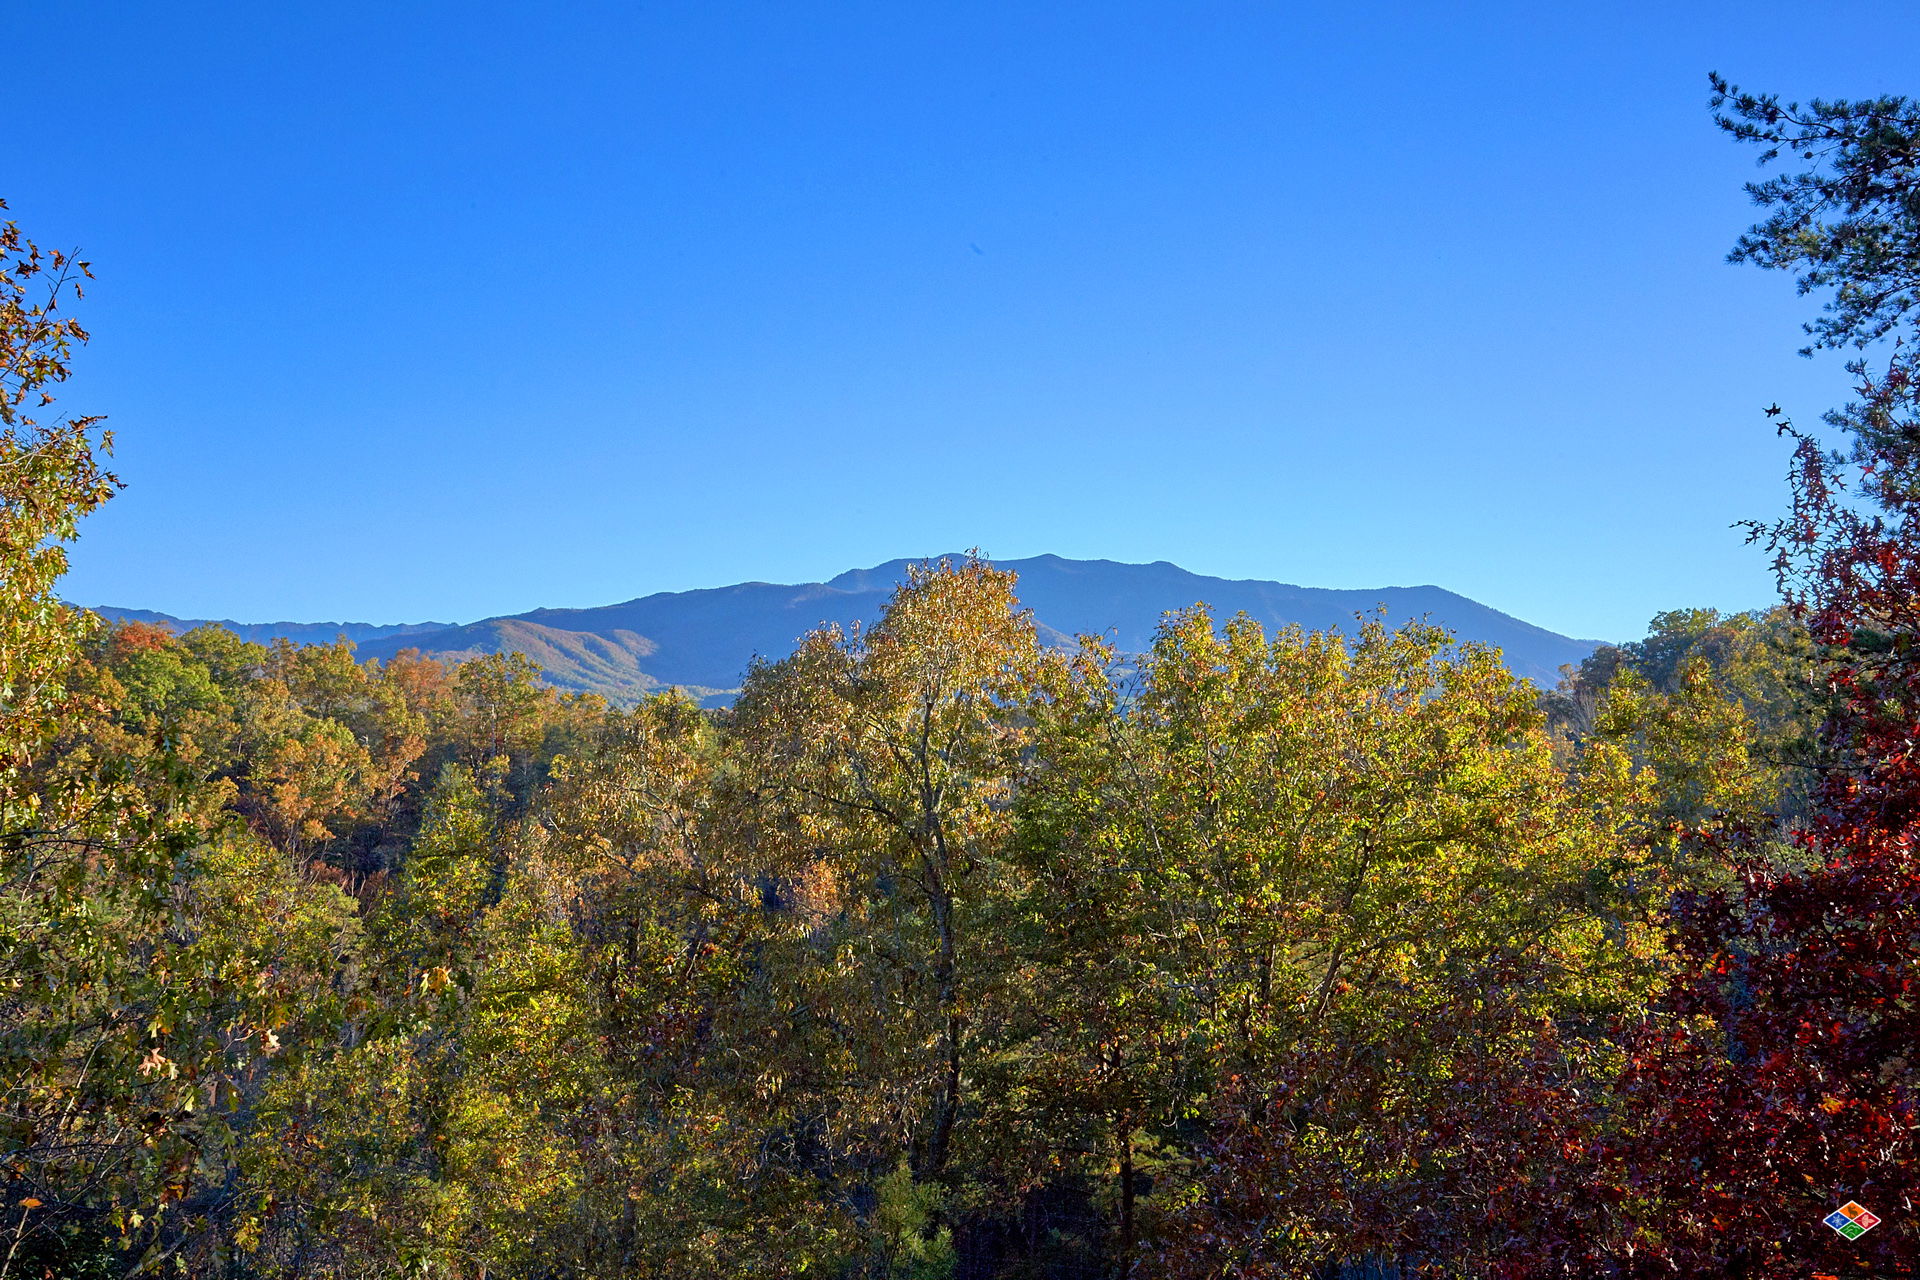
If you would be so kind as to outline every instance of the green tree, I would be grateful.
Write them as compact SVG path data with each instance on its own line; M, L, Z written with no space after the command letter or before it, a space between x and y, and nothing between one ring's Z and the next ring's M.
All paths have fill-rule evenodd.
M91 621L53 595L77 521L107 498L117 484L97 462L108 441L93 418L42 425L29 416L67 376L70 345L86 334L58 312L86 265L35 249L8 222L0 239L0 582L0 1019L0 1190L0 1275L213 1274L248 1228L245 1190L236 1177L263 1077L277 1057L321 1034L329 1017L328 987L340 938L351 930L351 904L334 891L307 883L287 860L231 821L215 772L228 762L224 725L231 705L205 664L154 629L123 628L99 637Z
M67 299L82 297L81 278L92 278L88 264L60 251L44 252L21 235L15 222L0 223L0 766L16 765L39 747L61 702L61 680L88 629L84 619L57 598L53 587L67 566L65 544L74 537L79 520L102 504L119 485L98 460L110 448L110 437L98 429L98 416L43 423L31 415L52 404L52 388L69 378L71 347L88 336L78 322L60 311Z
M897 1266L939 1271L947 1247L939 1243L973 1203L966 1170L979 1166L976 1073L1008 1012L1000 994L1011 957L990 922L1007 891L1012 778L1028 734L1016 704L1041 655L1032 619L1014 601L1012 577L975 560L956 565L916 566L873 629L849 636L830 629L808 636L790 659L754 669L728 722L744 784L753 790L755 837L767 853L775 884L814 886L813 908L791 914L777 964L790 977L780 999L797 1027L793 1046L817 1065L792 1079L790 1109L822 1152L811 1158L842 1180L840 1195L873 1237L862 1264L880 1275ZM915 1187L913 1212L875 1213L873 1195L904 1161ZM917 1221L918 1241L897 1238L899 1223Z
M1221 629L1197 609L1166 622L1129 698L1096 692L1058 770L1040 768L1022 809L1037 825L1029 849L1073 910L1035 916L1059 991L1035 1061L1049 1094L1075 1112L1112 1179L1117 1267L1134 1270L1131 1209L1156 1235L1155 1274L1297 1274L1343 1257L1400 1253L1420 1219L1412 1207L1451 1194L1456 1223L1469 1221L1476 1184L1449 1180L1471 1153L1432 1136L1425 1121L1461 1070L1461 1057L1488 1036L1524 1043L1544 1019L1578 1027L1626 1006L1646 979L1652 940L1644 930L1610 928L1596 907L1588 869L1621 846L1619 818L1600 791L1577 791L1556 763L1532 692L1491 654L1419 625L1392 632L1368 622L1352 637L1291 631L1270 637L1244 617ZM1146 1149L1155 1167L1151 1202L1139 1206L1131 1157ZM1124 706L1123 722L1093 732L1105 704Z

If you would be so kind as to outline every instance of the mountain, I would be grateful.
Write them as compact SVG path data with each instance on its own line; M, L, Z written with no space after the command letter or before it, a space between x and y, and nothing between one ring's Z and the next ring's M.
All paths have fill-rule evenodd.
M442 631L455 624L436 622L401 624L378 624L347 622L298 623L292 622L242 623L229 620L186 619L154 611L101 605L91 611L110 619L164 625L179 633L204 625L221 626L250 642L265 643L277 638L284 638L299 644L329 644L343 635L357 645L380 638Z
M365 624L221 624L252 639L332 640L339 633L356 642L361 656L386 659L408 647L451 660L516 649L538 662L556 687L599 693L621 703L676 685L709 703L726 701L754 656L784 657L802 634L824 623L873 622L911 561L898 560L817 583L786 585L759 583L659 594L596 608L538 610L461 625L425 623L376 628ZM1451 629L1463 639L1498 646L1516 673L1551 687L1562 665L1579 663L1598 643L1558 635L1436 586L1339 590L1200 576L1166 562L1141 565L1044 557L996 562L1019 575L1017 591L1050 643L1063 644L1082 632L1107 635L1121 652L1143 652L1164 612L1204 602L1223 620L1243 611L1270 629L1294 623L1309 629L1348 628L1356 615L1384 608L1390 625L1421 617ZM197 623L135 610L100 608L102 616L164 621L184 630Z

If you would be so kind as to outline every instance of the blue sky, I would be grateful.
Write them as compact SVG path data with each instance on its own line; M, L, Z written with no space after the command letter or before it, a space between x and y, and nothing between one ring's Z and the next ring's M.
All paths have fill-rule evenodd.
M1838 362L1795 356L1808 307L1787 278L1722 262L1753 212L1741 190L1755 159L1710 126L1706 73L1800 97L1920 91L1920 28L1901 4L799 3L129 4L35 5L32 55L13 59L14 136L0 192L33 239L83 248L100 277L81 315L95 332L62 405L110 415L127 490L85 527L64 592L77 601L246 619L455 620L746 580L805 581L889 559L979 545L991 553L1172 561L1197 572L1342 587L1437 583L1566 634L1625 639L1662 607L1762 605L1772 594L1763 559L1730 524L1779 509L1786 453L1757 410L1775 399L1809 424L1845 390Z

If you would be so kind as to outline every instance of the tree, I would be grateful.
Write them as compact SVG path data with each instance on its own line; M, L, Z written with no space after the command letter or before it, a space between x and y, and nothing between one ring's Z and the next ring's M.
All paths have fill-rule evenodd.
M1777 95L1745 93L1717 74L1710 76L1717 123L1735 139L1763 146L1762 165L1788 152L1815 167L1746 186L1756 204L1774 211L1740 237L1728 260L1795 272L1800 293L1832 290L1820 316L1804 326L1814 341L1807 349L1865 347L1896 331L1920 303L1920 190L1913 175L1920 160L1920 107L1903 97L1781 103Z
M498 891L498 837L481 789L463 766L448 765L427 797L425 819L404 867L367 914L363 940L353 953L358 974L339 1036L278 1075L262 1102L266 1134L253 1167L286 1224L297 1233L320 1227L323 1234L307 1248L323 1250L297 1266L315 1270L331 1248L425 1275L451 1274L490 1255L491 1241L480 1229L484 1198L500 1196L473 1157L491 1141L469 1101L485 1084L470 1068L467 1036L472 999L486 962L481 936L484 918Z
M1040 730L1020 804L1035 901L1027 953L1041 970L1021 1094L1062 1157L1109 1179L1116 1230L1105 1244L1118 1274L1281 1276L1371 1256L1472 1263L1498 1256L1502 1241L1475 1230L1494 1182L1514 1168L1475 1156L1471 1135L1437 1138L1432 1118L1476 1062L1538 1041L1543 1018L1590 1023L1634 988L1645 968L1646 931L1611 932L1590 904L1589 867L1621 843L1608 807L1570 788L1541 727L1535 694L1488 653L1418 624L1395 632L1369 621L1352 638L1292 630L1270 637L1244 617L1220 629L1200 610L1167 620L1127 697L1101 685L1097 652L1065 691L1035 711Z
M95 620L63 605L53 593L79 519L106 499L118 483L99 466L108 441L90 418L43 426L28 415L51 402L50 386L66 379L70 346L86 334L57 311L88 269L62 253L42 254L6 223L0 239L0 549L0 1085L6 1103L0 1125L0 1276L209 1272L245 1221L244 1193L234 1176L267 1063L327 1019L326 987L337 937L350 921L350 903L302 881L292 865L230 820L210 771L224 766L226 698L206 667L157 629L125 628L98 636Z
M1801 294L1827 292L1820 315L1803 326L1813 341L1801 353L1850 347L1861 353L1892 337L1894 345L1883 373L1871 374L1864 354L1847 365L1860 380L1860 398L1825 415L1852 440L1855 461L1873 468L1873 487L1920 485L1920 435L1914 428L1920 395L1915 369L1920 287L1920 104L1899 96L1781 104L1777 96L1743 92L1716 74L1712 78L1717 123L1735 139L1763 146L1759 163L1770 164L1787 152L1811 167L1747 186L1756 204L1773 211L1738 240L1729 260L1794 273Z
M0 225L0 894L0 976L9 992L0 1007L0 1080L7 1092L8 1122L0 1133L6 1176L7 1249L0 1275L9 1274L28 1252L59 1251L91 1205L82 1203L97 1166L73 1127L60 1125L63 1095L99 1102L92 1044L112 1015L102 1008L76 1009L70 980L111 964L107 926L117 912L106 908L88 859L115 827L92 818L99 788L80 777L50 795L32 769L53 734L56 714L70 706L64 680L88 631L87 620L53 594L79 520L108 498L118 483L98 462L109 443L94 417L44 424L31 415L53 402L49 388L69 378L71 349L87 333L59 310L69 296L78 300L89 266L65 253L40 251L10 220Z
M1799 272L1801 292L1832 289L1809 350L1899 338L1881 375L1856 360L1860 399L1827 419L1847 433L1861 477L1859 496L1845 493L1844 460L1784 423L1796 441L1792 514L1754 533L1772 543L1788 607L1816 645L1824 770L1803 828L1793 833L1804 867L1762 856L1760 834L1728 829L1699 837L1739 854L1734 885L1681 896L1675 905L1676 972L1629 1040L1617 1135L1602 1154L1599 1192L1616 1207L1618 1232L1570 1251L1613 1274L1758 1277L1910 1275L1920 1264L1920 1245L1897 1222L1912 1211L1920 1165L1920 1078L1909 1058L1920 1029L1914 977L1920 949L1912 914L1920 898L1920 777L1911 746L1920 734L1920 499L1911 339L1920 256L1920 114L1901 98L1796 105L1738 91L1715 76L1715 102L1734 137L1768 146L1763 163L1789 149L1816 167L1749 188L1774 213L1740 240L1734 259ZM1849 1199L1892 1219L1887 1227L1848 1242L1820 1221Z
M964 1171L979 1167L977 1070L1007 1011L998 993L1010 958L989 921L1006 894L1013 776L1028 733L1016 707L1041 654L1033 622L1015 603L1012 576L971 559L959 565L915 566L875 627L862 633L814 632L788 660L754 669L727 724L754 808L753 829L775 895L812 885L813 908L787 915L785 937L764 962L780 983L773 1019L792 1019L776 1106L798 1126L791 1135L869 1234L860 1274L937 1274L948 1265L973 1192Z
M1032 721L1032 745L1020 772L1013 860L1019 871L998 927L1018 949L1007 992L1013 1010L997 1053L983 1063L983 1095L991 1100L984 1124L998 1138L990 1168L1014 1205L1025 1199L1033 1228L1007 1244L1037 1266L1043 1253L1062 1270L1104 1268L1121 1277L1141 1274L1140 1201L1166 1144L1175 1138L1203 1084L1195 1023L1198 1012L1176 942L1185 894L1176 844L1162 839L1155 739L1147 719L1124 711L1135 695L1105 643L1083 638L1079 653L1042 671L1022 710Z
M11 767L38 747L60 702L60 680L88 627L83 618L53 595L53 586L66 569L65 543L74 537L79 520L107 500L119 483L98 461L112 443L94 416L43 424L32 416L54 400L50 389L69 378L71 347L88 336L76 320L60 313L65 299L82 297L81 278L91 279L90 265L62 251L44 252L21 235L15 222L0 223L0 767Z
M1880 514L1868 515L1840 501L1825 481L1825 455L1803 440L1798 462L1799 518L1776 531L1807 567L1794 601L1824 649L1823 682L1837 697L1823 728L1831 767L1817 792L1811 820L1795 837L1809 866L1783 868L1732 833L1733 850L1745 853L1734 888L1684 896L1676 905L1678 972L1630 1044L1633 1059L1623 1080L1624 1132L1613 1159L1615 1193L1638 1229L1611 1250L1626 1273L1779 1278L1815 1270L1842 1277L1908 1273L1920 1264L1920 1246L1898 1228L1844 1241L1820 1223L1837 1206L1854 1199L1883 1215L1912 1213L1920 1167L1920 1079L1908 1058L1920 1032L1920 994L1913 989L1920 948L1910 917L1920 897L1920 860L1913 847L1920 792L1910 744L1920 732L1920 674L1912 603L1920 590L1920 511L1902 485L1879 490Z
M707 715L678 696L662 696L606 718L596 734L554 763L554 777L516 851L502 902L488 922L506 938L477 998L490 1015L476 1027L483 1043L518 1042L494 1078L574 1154L579 1191L544 1242L546 1259L564 1258L587 1274L780 1274L798 1271L820 1251L804 1200L818 1189L804 1171L780 1168L775 1080L795 1065L785 1051L790 1032L768 1012L775 975L764 973L771 895L793 905L795 886L776 886L763 877L727 781L726 746ZM545 1151L552 1137L525 1137Z

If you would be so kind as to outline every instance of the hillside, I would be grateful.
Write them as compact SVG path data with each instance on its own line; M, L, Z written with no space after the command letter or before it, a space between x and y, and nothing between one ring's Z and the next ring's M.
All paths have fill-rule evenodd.
M872 622L911 562L897 560L816 583L786 585L755 583L653 595L595 608L541 609L464 624L220 624L258 641L280 635L308 643L345 634L364 656L386 659L409 647L454 661L490 652L521 651L540 664L553 684L625 702L676 685L711 703L727 700L754 655L776 658L790 651L796 639L819 624ZM1166 562L1140 565L1045 556L998 562L1019 575L1018 591L1050 642L1063 643L1079 633L1105 634L1123 652L1143 651L1163 613L1205 601L1222 618L1243 612L1270 628L1295 624L1311 629L1348 628L1356 615L1383 608L1390 624L1423 617L1467 639L1500 647L1515 672L1550 687L1562 665L1581 661L1597 644L1549 632L1440 587L1424 586L1342 590L1197 575ZM101 615L163 622L185 630L199 623L138 610L101 607Z

